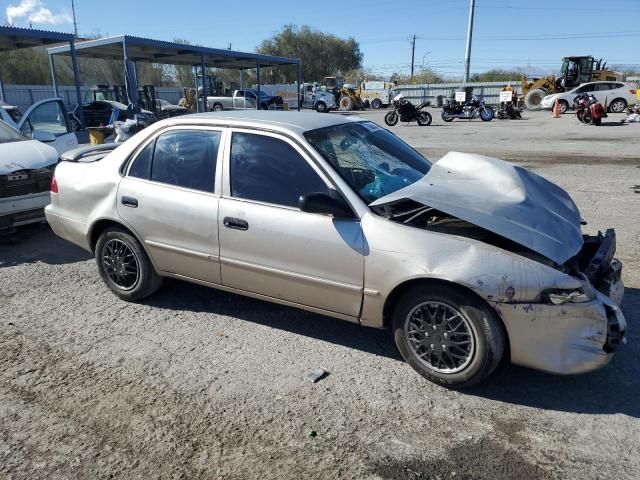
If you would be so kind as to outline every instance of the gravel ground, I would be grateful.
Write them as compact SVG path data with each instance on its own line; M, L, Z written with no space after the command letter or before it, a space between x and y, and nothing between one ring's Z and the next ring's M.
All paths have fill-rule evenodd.
M46 226L25 229L10 243L0 244L0 478L80 478L335 479L640 479L640 336L634 327L640 320L640 170L637 162L620 163L609 150L610 163L586 164L563 160L535 166L538 172L570 190L592 231L609 226L617 228L619 257L625 265L626 294L624 312L631 326L628 343L605 369L581 376L559 377L511 366L501 367L485 385L461 392L449 391L424 381L401 360L388 334L316 315L176 281L168 281L159 293L140 305L118 301L100 281L94 262L87 253L55 237ZM331 373L314 385L302 377L320 365Z

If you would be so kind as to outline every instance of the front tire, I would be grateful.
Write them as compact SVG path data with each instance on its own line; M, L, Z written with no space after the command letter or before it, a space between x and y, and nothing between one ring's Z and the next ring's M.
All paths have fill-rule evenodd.
M505 337L501 324L491 309L483 302L472 294L456 287L443 285L420 285L410 289L400 297L393 314L393 326L395 341L400 353L410 366L428 380L449 388L462 388L477 384L493 372L502 359L505 348Z
M124 229L114 227L106 230L100 235L95 248L95 256L100 276L112 292L122 299L128 301L136 301L144 299L157 291L162 284L163 279L156 272L148 256L136 238Z
M354 106L354 103L352 98L348 96L342 96L339 102L339 109L342 111L349 111L353 110Z
M490 121L494 118L495 114L493 108L489 107L484 107L480 112L480 117L482 121Z
M371 108L376 110L382 108L383 105L381 100L377 98L371 102Z
M384 120L387 126L395 126L398 122L398 116L397 112L394 110L385 115Z
M315 107L316 112L321 113L325 113L327 110L327 106L325 102L320 101L320 102L317 103Z

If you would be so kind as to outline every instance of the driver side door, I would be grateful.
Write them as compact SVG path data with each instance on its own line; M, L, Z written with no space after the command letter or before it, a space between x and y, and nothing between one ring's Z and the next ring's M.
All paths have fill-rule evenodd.
M299 197L304 194L329 191L329 181L294 141L272 133L233 129L228 147L223 177L223 194L220 200L219 221L222 284L228 287L300 305L338 313L356 322L360 312L363 288L365 243L359 219L341 220L325 215L302 212L298 207Z
M25 135L32 138L35 132L45 132L53 135L53 140L46 142L57 150L60 154L77 147L78 143L77 138L70 125L66 108L61 99L46 99L35 104L28 109L23 116L18 124L17 128Z

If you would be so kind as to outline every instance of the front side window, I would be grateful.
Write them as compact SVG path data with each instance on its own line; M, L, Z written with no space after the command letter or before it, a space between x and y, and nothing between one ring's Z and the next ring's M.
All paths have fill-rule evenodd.
M214 192L216 163L221 136L221 132L217 131L185 130L166 132L156 139L151 166L151 180L154 181L207 192Z
M233 197L298 208L299 196L311 193L321 192L328 193L328 188L318 174L309 164L289 143L273 137L256 134L236 132L232 137L230 167L231 194Z
M67 119L61 103L57 101L49 101L36 107L31 111L23 124L21 130L23 134L28 135L32 134L36 130L48 132L57 136L68 133Z
M357 122L338 125L305 132L304 136L309 142L367 204L403 188L421 179L429 170L431 166L430 162L396 136L372 122Z

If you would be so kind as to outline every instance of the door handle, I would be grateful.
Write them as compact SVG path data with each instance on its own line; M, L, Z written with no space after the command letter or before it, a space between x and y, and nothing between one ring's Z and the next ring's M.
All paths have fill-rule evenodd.
M127 196L122 196L121 199L121 203L125 206L136 208L138 207L138 200L135 198Z
M224 226L228 228L240 230L248 230L249 225L246 221L238 218L230 217L224 217L223 222Z

